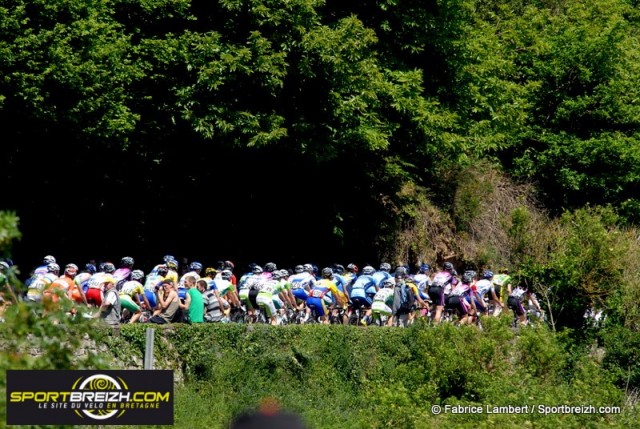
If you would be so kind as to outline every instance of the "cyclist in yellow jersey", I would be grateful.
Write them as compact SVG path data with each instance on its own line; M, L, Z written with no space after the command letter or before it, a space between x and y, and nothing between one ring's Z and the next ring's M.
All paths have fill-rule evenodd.
M318 280L312 289L309 297L307 300L307 306L312 309L315 309L317 316L319 316L321 323L329 324L328 314L329 316L328 308L334 304L334 298L336 304L340 307L346 306L347 302L346 296L339 290L336 284L333 280L333 270L328 267L322 269L321 274L322 278Z
M123 284L119 294L120 302L123 310L126 310L132 313L129 323L136 323L140 318L142 314L141 304L144 304L148 310L152 308L150 303L145 293L144 285L140 282L144 279L144 272L140 270L133 270L131 273L131 280L127 281Z

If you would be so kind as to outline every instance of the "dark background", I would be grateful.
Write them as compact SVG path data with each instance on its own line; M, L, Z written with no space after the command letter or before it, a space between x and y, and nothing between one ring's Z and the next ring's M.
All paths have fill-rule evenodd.
M296 264L313 263L321 267L334 263L378 264L379 250L375 242L376 225L382 221L366 174L367 162L346 157L320 166L302 156L293 157L275 149L263 150L236 149L179 140L150 151L72 144L60 136L60 143L31 146L26 142L15 143L1 165L6 193L0 209L14 211L20 218L19 228L24 237L13 244L12 255L24 278L49 254L56 256L60 265L73 262L81 266L90 260L118 262L124 256L132 256L136 262L135 267L147 272L167 254L202 262L207 267L219 260L232 260L236 265L236 272L243 272L249 263L275 262L279 268L291 268Z

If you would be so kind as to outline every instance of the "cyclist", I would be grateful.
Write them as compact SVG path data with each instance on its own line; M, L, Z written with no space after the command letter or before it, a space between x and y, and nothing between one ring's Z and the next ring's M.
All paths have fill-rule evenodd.
M507 268L501 268L498 274L495 274L492 280L494 285L495 292L499 299L502 304L505 304L508 296L512 293L512 279Z
M460 282L458 282L452 290L445 304L446 308L453 310L458 316L458 321L460 325L470 323L474 320L474 318L476 311L475 300L469 300L472 285L474 282L477 274L475 271L469 270L464 273Z
M93 305L97 307L101 307L102 303L104 287L106 283L106 279L111 279L115 281L112 276L116 269L113 263L109 262L105 262L99 265L99 271L92 275L89 279L87 285L86 297L89 305Z
M145 295L150 306L152 310L158 310L157 292L161 285L164 280L170 280L173 286L173 280L164 278L168 273L168 267L165 265L160 265L153 268L156 269L147 275L144 283L144 287Z
M257 300L258 294L262 287L262 283L265 279L262 267L258 265L253 265L251 275L244 276L244 282L241 277L240 286L238 293L240 300L244 305L250 317L250 321L255 321L256 317L256 311L259 307Z
M350 291L351 287L354 283L359 274L358 275L359 270L358 266L353 263L351 263L347 265L346 270L344 274L344 276L347 282L346 293L349 296L351 292Z
M488 292L489 303L490 302L494 304L494 309L493 316L498 316L502 310L502 306L496 293L492 281L494 274L491 270L484 270L480 279L476 281L474 285L472 285L472 294L475 298L475 303L480 313L487 313L488 309L485 305L484 299Z
M50 272L48 270L48 265L57 263L57 261L55 257L51 255L48 255L43 258L43 264L34 269L33 275L36 276L41 275L45 275Z
M49 263L47 266L47 274L39 274L34 276L27 289L26 300L32 302L41 302L45 291L58 277L60 266L56 263Z
M390 327L393 321L392 317L392 308L393 304L395 280L391 278L382 281L381 287L375 295L371 306L372 314L372 321L373 321L380 325L385 324Z
M86 294L88 287L88 282L92 275L96 273L97 269L95 265L91 263L86 263L83 271L81 271L75 276L74 281L79 288L82 289L83 294ZM86 295L85 298L86 301Z
M256 300L260 309L264 312L265 316L269 319L269 324L276 325L278 324L275 299L276 299L280 291L278 288L279 284L280 272L274 269L265 276L263 272L263 279L260 283L260 288L258 292ZM280 308L282 308L282 302L280 302Z
M136 323L142 315L142 305L149 309L153 309L145 293L145 290L142 282L144 278L144 271L136 269L130 273L131 280L125 281L121 288L119 295L122 309L131 312L131 317L128 323Z
M290 276L289 271L285 269L279 270L281 287L280 298L286 306L290 308L295 310L297 308L297 304L296 299L292 291L292 286L288 279Z
M121 259L119 268L114 271L113 276L116 281L116 287L119 292L126 281L130 280L131 272L133 268L134 262L133 258L129 256L126 256Z
M364 311L365 315L361 319L361 324L365 325L369 323L371 319L371 308L374 296L375 296L379 289L373 276L375 270L372 266L368 265L362 269L362 274L357 277L351 288L349 297L351 304L351 311Z
M379 288L382 280L394 277L390 274L391 266L388 262L384 262L380 264L379 269L372 274L372 276L375 282L376 288Z
M242 305L235 287L231 281L232 276L232 272L230 270L224 269L221 273L208 283L210 287L215 287L219 295L235 307L239 309Z
M432 281L430 277L430 265L423 262L420 266L417 273L412 278L413 282L417 287L416 297L419 297L424 304L420 303L423 307L420 314L425 315L429 310L429 306L430 298L428 292L429 289L432 284Z
M457 273L451 262L444 262L442 266L442 270L436 273L433 278L432 283L428 290L428 294L434 308L433 315L433 321L438 324L441 320L445 305L445 295L449 294L452 287L456 285L458 281L456 277Z
M525 325L528 323L527 316L527 312L522 304L524 300L530 301L541 315L544 313L534 293L525 286L519 285L511 291L507 299L508 308L512 310L515 317L521 325Z
M307 300L307 305L311 310L315 310L317 315L320 319L321 323L329 324L328 316L329 314L328 308L334 304L334 300L337 305L341 307L347 304L346 297L338 290L337 286L333 280L333 271L331 268L327 267L322 269L321 274L321 278L312 289L308 299Z
M232 284L236 287L236 292L237 290L237 280L236 276L233 272L235 268L234 262L227 260L223 262L223 270L229 270L232 274L230 280Z
M270 279L273 275L273 273L277 270L277 266L274 262L269 262L264 265L264 269L263 276L268 279Z
M310 316L310 309L306 306L306 302L309 296L311 290L316 283L316 280L312 273L314 268L309 264L297 265L294 268L294 274L288 277L288 281L291 285L291 290L296 300L298 310L305 310L305 316L302 322L306 322Z

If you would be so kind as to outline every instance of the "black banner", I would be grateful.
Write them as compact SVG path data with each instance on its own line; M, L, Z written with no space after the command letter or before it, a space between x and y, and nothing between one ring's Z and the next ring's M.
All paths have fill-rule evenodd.
M174 401L173 384L173 372L166 370L7 370L7 425L174 425L173 405Z

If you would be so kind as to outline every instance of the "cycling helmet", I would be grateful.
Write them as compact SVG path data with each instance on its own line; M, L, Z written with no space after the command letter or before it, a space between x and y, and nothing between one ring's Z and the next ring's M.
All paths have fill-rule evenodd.
M306 271L310 273L313 273L314 269L313 265L309 264L304 264L303 267L304 271Z
M252 270L253 274L259 274L263 273L263 270L261 266L257 265L255 265Z
M467 271L465 271L462 277L462 282L466 284L468 284L472 283L474 278L475 278L477 273L475 271L469 270Z
M232 272L229 270L223 270L221 273L221 275L222 279L226 280L230 280L232 277Z
M296 265L294 268L294 272L297 273L301 273L305 271L303 265Z
M131 273L131 279L134 280L140 280L144 278L144 273L142 270L136 269L138 270L133 270Z
M205 270L205 276L214 276L217 274L217 270L215 268L211 267L207 267Z
M165 263L171 260L173 260L177 261L174 256L168 254L163 257L163 262L165 262Z
M87 263L84 268L85 270L86 271L92 274L95 274L97 270L95 265L90 263Z
M450 262L444 262L443 267L444 270L446 271L450 271L454 270L453 264Z
M190 270L197 271L202 270L202 264L199 262L195 262L195 261L189 264L189 268Z
M334 264L333 268L334 272L340 275L341 275L344 273L345 269L343 265L339 264Z
M423 263L420 267L419 269L420 273L424 273L430 270L430 268L429 264Z
M133 258L129 256L126 256L121 259L121 266L123 266L130 267L134 265L134 260Z
M225 269L233 270L235 267L234 263L233 262L226 260L228 261L224 261L224 265L223 263Z
M288 278L289 276L290 275L288 270L286 269L281 269L280 271L282 278Z
M109 274L115 272L116 269L113 263L109 262L106 262L102 264L102 271Z
M395 286L395 282L394 278L386 278L388 279L384 279L381 284L383 288L391 288Z
M274 270L272 274L272 280L276 280L276 281L281 279L282 278L282 274L281 274L280 270Z
M326 278L329 279L333 277L333 271L331 268L327 267L325 268L323 268L321 272L322 278Z
M51 263L47 264L47 271L50 272L56 272L56 273L60 271L60 268L58 264L56 263Z
M362 273L365 275L371 275L375 273L375 268L374 268L371 266L368 265L363 268Z
M407 271L405 267L401 266L398 266L394 274L394 277L397 278L405 278L407 275Z
M167 268L171 270L177 271L178 267L178 265L177 261L173 260L170 260L166 262L166 264Z
M56 263L57 262L55 257L51 255L46 255L43 260L44 264Z
M8 263L4 261L0 261L0 271L7 271L11 268L10 267Z
M157 268L157 274L164 277L165 276L168 274L168 267L165 265L159 265Z
M70 263L65 266L65 273L72 275L73 275L77 274L78 270L78 266L76 264Z
M391 265L389 263L383 262L382 264L381 262L380 268L379 266L380 271L387 271L387 272L391 270Z
M491 280L494 276L494 274L493 272L489 270L485 270L482 275L483 279Z
M273 273L277 268L276 264L272 262L269 262L265 264L264 269L265 271Z
M352 263L350 263L349 265L348 263L347 270L348 270L354 273L357 273L359 270L358 266Z

